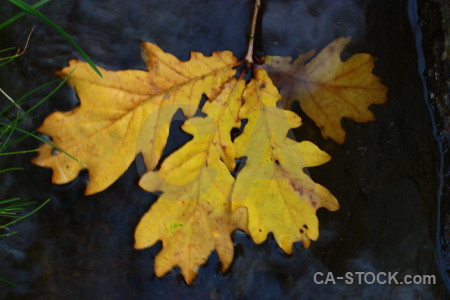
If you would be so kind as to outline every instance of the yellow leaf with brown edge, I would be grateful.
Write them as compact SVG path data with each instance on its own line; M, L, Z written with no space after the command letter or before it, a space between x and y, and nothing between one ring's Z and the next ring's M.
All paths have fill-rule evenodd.
M211 252L215 249L222 263L222 271L227 270L233 259L234 248L230 235L236 228L246 231L247 221L246 210L242 208L232 212L230 198L234 179L226 165L221 159L221 154L227 156L222 150L224 138L219 135L225 127L229 131L235 125L241 103L241 97L246 81L232 79L229 83L225 84L221 93L213 102L206 104L203 110L208 114L206 118L194 118L185 122L182 127L184 131L193 135L193 139L163 161L160 170L146 173L140 181L140 187L151 192L160 191L162 194L140 221L135 231L135 248L140 249L148 247L161 240L164 246L155 259L155 272L158 277L162 276L176 266L180 267L185 280L189 284L196 278L198 267L205 263Z
M239 128L241 124L241 120L239 117L239 112L243 101L242 96L246 81L242 80L231 79L230 82L226 83L223 88L224 92L220 94L215 98L205 103L202 109L202 111L212 118L217 126L217 130L213 141L220 154L222 161L226 164L230 171L234 170L236 166L235 157L235 147L230 135L232 128Z
M263 242L267 237L268 233L272 232L279 246L287 253L292 253L292 243L302 241L304 246L308 247L311 240L316 240L319 234L316 210L322 206L330 210L335 210L339 208L337 200L326 188L313 182L311 178L304 173L304 168L320 165L328 161L331 157L310 142L305 141L298 143L287 136L289 129L301 126L301 119L295 113L277 108L276 103L281 97L277 89L273 84L266 71L262 69L256 69L255 78L246 87L243 95L244 103L240 111L240 119L249 119L243 132L235 141L236 153L237 157L247 157L245 165L238 174L232 196L233 204L233 209L248 208L248 230L253 240L257 243Z
M387 87L381 83L381 79L372 73L374 66L374 57L368 54L360 53L352 56L345 61L341 61L340 56L344 48L349 42L351 38L339 38L332 42L313 58L314 51L301 55L292 63L292 57L267 56L264 67L268 72L276 86L278 86L282 95L284 107L289 109L293 101L299 101L302 109L320 128L324 138L329 137L341 145L345 139L345 132L341 124L341 118L346 117L358 122L366 122L375 120L374 113L367 108L373 104L384 104L387 100Z
M89 181L85 191L87 195L99 192L107 188L125 172L138 153L142 153L147 170L152 170L157 164L167 140L170 122L175 112L181 108L186 117L193 117L203 94L212 99L220 92L222 84L235 75L236 58L229 51L215 52L209 58L200 53L192 52L190 61L182 62L172 55L163 51L156 44L142 43L142 56L146 63L148 71L135 70L117 71L110 71L100 68L103 78L99 77L87 63L74 60L70 61L70 65L56 73L63 78L74 70L67 82L75 88L80 100L80 106L69 112L56 112L46 118L39 131L51 137L56 145L81 161L86 165L89 173ZM72 181L84 167L73 159L57 151L48 144L43 144L39 150L39 156L33 160L34 164L53 169L52 183L63 184Z

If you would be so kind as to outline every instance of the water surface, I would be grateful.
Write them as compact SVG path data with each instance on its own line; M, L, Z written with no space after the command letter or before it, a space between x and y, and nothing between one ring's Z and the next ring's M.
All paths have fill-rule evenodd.
M343 120L347 135L346 142L341 146L322 138L319 131L305 115L301 114L304 125L294 132L296 138L312 140L333 157L331 163L309 170L314 180L330 189L340 202L341 208L338 212L318 211L321 237L307 250L297 244L293 255L285 255L270 237L264 244L256 245L241 232L234 233L236 258L227 274L220 274L217 255L213 254L206 265L201 268L196 282L188 288L176 269L160 280L153 273L154 258L161 244L142 251L133 250L133 231L141 216L156 199L136 186L139 174L135 164L112 186L102 193L88 197L82 196L88 175L85 171L73 182L63 186L50 185L51 171L30 165L30 156L22 156L2 164L22 166L27 170L2 176L1 195L18 195L40 201L51 198L51 202L38 214L16 226L21 235L0 241L0 276L9 278L19 284L17 288L1 287L1 299L325 299L445 299L447 293L436 264L435 228L439 182L438 165L440 155L433 134L432 122L425 100L415 36L408 11L408 1L393 0L266 0L256 46L258 52L273 55L296 56L311 49L321 49L337 37L352 36L352 41L342 58L366 51L377 58L375 72L389 88L387 105L372 107L378 121L364 124ZM250 0L204 1L127 1L63 0L49 4L42 10L70 33L100 66L116 70L146 67L139 56L139 41L151 41L182 59L188 59L191 50L207 54L219 50L231 50L239 58L245 57L252 5ZM52 71L65 66L68 60L79 56L68 43L47 26L28 16L15 27L1 33L1 48L22 42L32 25L36 26L28 52L14 64L0 70L1 83L17 96L38 85L56 78ZM437 285L315 285L312 274L319 271L341 275L348 271L397 272L401 274L433 274L437 276ZM35 129L46 115L56 110L67 110L76 106L79 100L70 88L65 87L38 109L39 118L26 125ZM24 104L29 107L44 95L44 91ZM20 147L36 147L37 142L29 140ZM2 3L0 7L9 13L9 5Z

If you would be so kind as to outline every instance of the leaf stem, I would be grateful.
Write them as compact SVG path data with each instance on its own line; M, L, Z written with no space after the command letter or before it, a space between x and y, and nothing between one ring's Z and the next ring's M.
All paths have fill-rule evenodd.
M255 4L254 8L250 34L248 50L245 60L248 66L253 64L254 63L253 58L253 51L255 32L256 26L259 9L261 5L261 0L255 0Z

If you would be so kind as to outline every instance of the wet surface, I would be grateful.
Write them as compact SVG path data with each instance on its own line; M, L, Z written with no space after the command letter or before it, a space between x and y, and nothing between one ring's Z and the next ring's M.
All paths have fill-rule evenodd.
M425 61L424 72L428 90L428 100L433 106L433 112L436 122L436 135L441 142L443 157L441 166L442 174L442 198L438 215L438 245L441 245L439 252L440 264L445 268L446 276L450 283L450 174L450 152L448 151L450 143L450 22L450 3L443 1L431 2L422 0L418 2L421 18L419 22L422 33L422 42Z
M137 187L139 175L135 164L112 186L102 193L87 197L82 196L88 175L84 171L74 182L63 186L50 185L51 171L29 165L30 156L22 156L3 162L3 166L23 166L25 171L3 175L0 196L23 196L40 202L51 197L51 202L38 214L16 226L20 234L0 241L0 275L18 283L19 287L0 287L0 299L296 299L419 299L445 299L448 294L436 263L436 218L439 183L439 153L419 71L419 57L406 1L378 0L316 1L266 0L257 45L260 53L295 56L311 49L320 49L337 37L352 35L352 42L343 57L365 51L377 57L375 71L389 88L387 105L372 107L378 121L363 125L344 119L347 137L343 146L322 139L319 131L305 115L300 114L305 124L293 133L298 138L313 141L334 157L329 164L308 170L315 181L329 188L342 205L338 212L318 211L321 237L306 250L298 244L292 256L281 253L272 238L258 246L242 233L235 232L236 255L234 263L226 274L220 274L217 255L213 254L206 265L201 268L196 282L188 288L176 269L159 280L153 273L153 259L161 245L141 251L133 250L133 231L140 218L156 198ZM129 3L122 1L64 1L49 3L43 11L71 34L100 66L111 69L145 68L139 56L139 41L151 41L182 59L188 59L190 50L208 54L217 50L231 50L238 57L244 57L252 7L251 1L144 1ZM0 33L1 48L22 43L32 25L36 25L27 54L6 68L0 69L2 88L17 96L38 85L56 78L52 72L66 65L68 60L78 56L69 45L51 29L32 18L25 18L17 26ZM346 285L342 283L316 286L313 281L314 272L332 272L337 276L358 271L399 272L399 276L422 274L436 275L436 285ZM69 87L65 87L38 109L39 117L25 125L35 129L47 114L56 110L69 110L79 101ZM29 107L48 91L43 91L23 105ZM37 142L29 140L20 145L21 149L36 147Z

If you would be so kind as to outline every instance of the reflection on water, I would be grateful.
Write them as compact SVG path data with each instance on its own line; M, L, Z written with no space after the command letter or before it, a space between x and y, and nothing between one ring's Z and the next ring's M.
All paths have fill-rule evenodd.
M0 241L0 275L19 283L19 288L1 287L1 299L251 299L303 298L320 299L445 299L446 291L438 273L434 258L436 198L438 183L436 168L439 155L427 109L424 102L414 40L407 14L407 1L376 0L283 0L266 0L264 9L258 50L273 55L295 56L314 48L320 49L339 36L352 36L352 43L344 53L345 57L357 52L368 52L377 57L375 71L389 88L389 103L373 108L377 122L359 124L346 120L347 140L342 146L323 140L318 129L302 114L304 125L293 133L297 138L312 140L334 157L329 164L309 170L315 181L329 188L340 201L341 209L337 212L319 211L321 237L306 250L297 245L292 256L281 253L272 238L258 246L242 233L235 232L236 258L230 270L224 276L218 272L218 259L215 253L200 271L198 280L190 288L185 285L177 269L160 280L153 273L153 259L161 244L140 252L133 249L133 232L138 220L155 199L137 186L138 172L134 163L121 179L103 193L87 197L82 196L88 173L84 172L74 182L64 186L51 186L50 171L29 165L30 156L20 156L4 165L25 166L27 171L3 175L1 195L18 195L40 201L51 197L52 201L40 213L16 226L20 235ZM100 66L112 69L145 68L139 56L139 40L150 41L185 60L192 49L208 54L215 50L231 50L240 58L246 53L246 38L252 6L251 1L228 0L224 1L134 1L130 3L116 0L98 1L91 0L73 1L63 0L48 4L43 11L68 30ZM54 78L53 71L66 65L69 59L78 56L67 43L51 29L31 18L25 18L19 27L2 33L6 42L16 44L31 24L37 24L29 52L17 62L0 71L1 82L20 93ZM397 272L401 274L437 274L437 285L346 285L340 282L334 285L314 285L314 272L332 272L338 276L350 271ZM70 88L64 88L39 109L40 118L27 124L31 129L37 127L44 116L55 110L66 110L75 106L78 100ZM25 105L30 106L48 91L43 91ZM22 147L35 147L37 143L29 139Z

